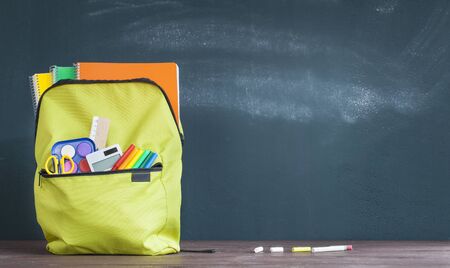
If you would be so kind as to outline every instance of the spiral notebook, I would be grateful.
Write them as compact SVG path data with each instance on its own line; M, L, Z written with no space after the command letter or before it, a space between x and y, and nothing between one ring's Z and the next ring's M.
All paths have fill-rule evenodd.
M38 73L29 77L31 90L33 106L33 108L36 115L40 96L52 85L52 74L50 73Z
M77 79L76 74L76 68L73 66L68 67L64 66L59 66L55 65L50 67L50 71L52 74L52 82L55 83L59 81L59 80L70 79Z
M179 123L179 74L178 65L175 63L114 63L92 62L80 62L75 64L77 76L78 79L95 80L114 80L140 78L147 78L154 81L164 90L167 95L175 116L176 122Z

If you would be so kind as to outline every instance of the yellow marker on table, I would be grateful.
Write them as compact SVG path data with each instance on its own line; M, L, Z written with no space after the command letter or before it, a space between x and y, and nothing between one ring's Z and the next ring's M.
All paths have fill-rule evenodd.
M311 252L312 248L311 250L311 247L293 247L292 250L292 252Z
M132 160L126 165L125 169L131 169L139 159L142 155L144 152L144 150L140 149L138 149L137 153L133 156L134 157L130 159Z

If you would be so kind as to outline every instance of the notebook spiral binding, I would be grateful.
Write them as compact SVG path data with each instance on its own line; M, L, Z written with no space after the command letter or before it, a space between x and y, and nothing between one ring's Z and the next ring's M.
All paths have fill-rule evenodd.
M74 65L76 73L76 79L79 80L80 80L80 68L79 63L74 63Z
M37 90L37 77L33 76L29 76L29 87L30 85L32 99L33 109L35 115L36 117L38 102L39 96Z
M49 72L52 73L52 82L53 84L56 83L56 80L58 76L57 75L57 70L59 69L55 67L57 66L52 66L49 68Z

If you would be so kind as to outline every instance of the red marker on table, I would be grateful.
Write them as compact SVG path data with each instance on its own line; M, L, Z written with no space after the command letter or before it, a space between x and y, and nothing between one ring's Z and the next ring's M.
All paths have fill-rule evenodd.
M123 155L119 158L113 166L111 170L112 171L117 170L120 165L125 161L135 147L134 143L133 145L132 143L127 149Z

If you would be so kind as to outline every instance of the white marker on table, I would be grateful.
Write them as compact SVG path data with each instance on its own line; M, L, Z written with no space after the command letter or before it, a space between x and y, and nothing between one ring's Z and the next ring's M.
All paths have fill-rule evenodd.
M315 253L320 252L326 252L339 251L343 251L352 250L352 245L339 245L335 246L319 247L313 247L311 251L311 252Z
M280 253L284 252L284 248L282 247L270 247L270 252L273 253Z
M254 250L254 253L259 253L264 251L264 249L261 245L260 247L256 247Z

